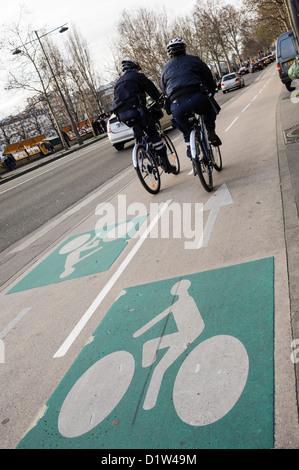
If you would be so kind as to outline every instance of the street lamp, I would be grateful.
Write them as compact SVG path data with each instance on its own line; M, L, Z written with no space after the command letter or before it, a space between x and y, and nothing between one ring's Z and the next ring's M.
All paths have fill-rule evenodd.
M13 56L22 52L19 47L25 46L34 42L38 40L50 70L56 85L59 93L64 105L68 115L76 137L77 143L82 146L83 142L82 137L80 136L76 125L71 114L68 106L64 96L59 85L56 77L47 55L40 39L45 36L59 29L59 32L62 33L68 30L68 26L67 28L65 24L59 27L52 30L40 36L39 36L37 31L34 31L35 35L36 35L37 39L30 41L25 44L23 44L17 48L13 51Z

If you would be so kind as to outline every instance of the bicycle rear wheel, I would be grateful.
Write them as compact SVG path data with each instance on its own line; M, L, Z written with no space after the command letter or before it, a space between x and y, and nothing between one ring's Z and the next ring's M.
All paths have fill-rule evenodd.
M161 185L160 176L157 165L150 154L146 149L144 145L139 144L134 147L133 154L133 162L138 176L143 186L146 190L152 194L158 193Z
M222 158L220 150L220 147L218 146L212 147L211 145L211 152L215 170L217 171L221 171L222 169Z
M172 174L178 174L180 171L180 165L179 158L173 143L169 137L163 133L161 136L161 141L165 144L167 152L167 158L169 162L170 165L174 166L177 170Z
M195 166L196 174L198 175L204 189L209 192L213 189L212 165L209 159L206 148L204 146L200 141L198 136L195 130L192 130L190 137L190 143L193 165Z

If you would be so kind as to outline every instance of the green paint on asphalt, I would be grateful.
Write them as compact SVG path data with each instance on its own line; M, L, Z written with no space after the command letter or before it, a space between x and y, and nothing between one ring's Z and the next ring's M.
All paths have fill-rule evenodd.
M274 358L274 312L273 257L237 265L132 287L114 303L95 331L93 341L84 347L55 391L48 401L46 413L19 443L18 448L175 449L202 449L273 448ZM145 344L150 347L154 338L175 339L175 346L182 347L177 334L182 333L197 337L184 345L183 352L166 367L160 384L154 391L158 398L147 409L143 408L156 372L172 349L159 342L156 361L146 363ZM186 411L194 402L201 411L196 417L191 409L191 419ZM209 393L207 403L200 403L207 389ZM164 311L170 313L154 323ZM197 314L190 323L192 309ZM233 382L226 381L228 377L233 377ZM180 304L180 297L186 303ZM209 375L215 369L215 375ZM222 403L226 395L227 401ZM248 355L249 367L246 361Z
M146 215L113 225L111 225L70 237L32 270L19 282L13 288L6 293L9 294L34 288L49 285L63 281L72 279L101 272L108 270L126 246L129 239L133 237L147 217ZM119 235L121 230L121 235L115 237L115 233Z

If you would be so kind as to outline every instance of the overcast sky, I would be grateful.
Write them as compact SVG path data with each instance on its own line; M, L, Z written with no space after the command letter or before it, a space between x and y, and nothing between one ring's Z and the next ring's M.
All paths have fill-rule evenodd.
M49 31L67 22L69 29L74 24L87 41L91 55L95 63L106 62L109 56L109 41L115 36L114 32L122 10L137 7L145 7L160 11L164 6L171 19L191 13L196 0L113 0L25 0L1 0L1 24L7 24L18 23L20 15L20 6L22 2L33 15L31 19L32 29L37 30L46 25ZM0 119L10 114L14 114L23 108L22 93L11 92L9 93L4 91L6 73L5 56L2 52L0 62Z

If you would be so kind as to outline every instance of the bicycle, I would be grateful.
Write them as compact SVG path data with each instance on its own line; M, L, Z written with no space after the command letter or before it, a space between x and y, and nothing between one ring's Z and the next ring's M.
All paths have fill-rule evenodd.
M161 175L165 169L161 158L154 149L149 137L143 129L142 132L142 136L140 140L136 140L132 155L133 165L144 188L151 194L156 194L160 191L161 185ZM170 164L177 168L173 174L177 175L180 171L180 164L177 152L171 139L164 133L159 124L159 119L161 118L161 114L157 113L156 126L162 141L165 145L167 150L167 158ZM157 106L155 101L148 108L152 113L157 112ZM130 125L134 128L135 123L131 121Z
M203 116L193 113L189 118L189 122L192 128L190 135L190 144L194 175L198 175L201 182L205 190L209 192L213 190L213 167L217 171L222 171L222 161L221 152L219 146L212 146L209 141L206 128L204 122Z

